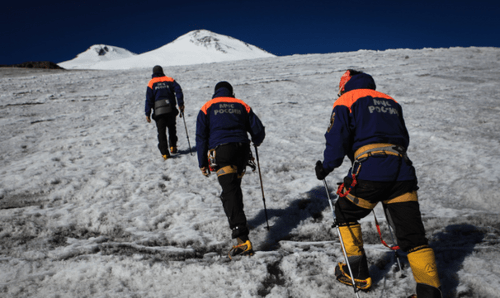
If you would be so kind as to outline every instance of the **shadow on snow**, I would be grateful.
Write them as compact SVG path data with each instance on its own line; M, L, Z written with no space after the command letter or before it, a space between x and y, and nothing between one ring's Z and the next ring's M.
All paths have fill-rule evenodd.
M274 224L270 225L270 230L267 235L265 243L261 250L272 250L278 248L280 240L302 240L311 241L316 239L310 239L315 235L300 235L292 233L293 229L297 228L301 222L310 218L316 222L320 222L324 219L322 213L329 205L327 196L324 187L316 187L306 193L302 198L292 201L288 207L284 209L267 209L267 213L269 221L275 219ZM266 226L266 221L265 210L263 209L252 219L248 220L249 227L256 227L262 225ZM325 219L333 224L333 217ZM324 234L330 233L328 228ZM332 198L336 195L331 194Z
M443 297L459 297L466 297L468 293L462 293L458 296L456 292L460 281L458 273L461 268L466 257L472 254L476 245L483 241L486 232L475 226L468 224L457 224L447 226L444 231L434 235L430 245L434 250L436 255L436 262L442 287Z

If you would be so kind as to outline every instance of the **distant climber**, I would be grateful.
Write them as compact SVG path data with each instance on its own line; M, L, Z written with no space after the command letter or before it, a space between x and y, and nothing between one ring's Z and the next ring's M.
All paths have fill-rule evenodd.
M164 160L167 160L171 155L171 153L177 153L177 151L176 118L180 110L182 118L184 110L184 104L183 93L181 87L173 78L165 76L162 67L158 65L153 68L152 78L148 83L146 95L145 108L146 119L149 124L151 122L151 116L155 120L157 126L158 136L158 147ZM167 139L167 127L168 129L168 142ZM151 115L151 110L153 110L153 114ZM176 107L178 104L179 110ZM169 149L169 142L170 144L170 152Z
M238 255L253 255L253 248L248 236L247 220L243 208L243 196L241 188L241 181L251 154L248 132L255 146L259 146L265 138L265 129L260 120L245 102L235 97L232 86L227 82L223 81L216 84L213 97L202 106L197 118L196 143L199 166L203 175L208 176L211 170L216 171L219 183L222 188L221 200L229 223L229 227L232 231L232 238L237 240L237 245L232 247L229 254L230 257Z

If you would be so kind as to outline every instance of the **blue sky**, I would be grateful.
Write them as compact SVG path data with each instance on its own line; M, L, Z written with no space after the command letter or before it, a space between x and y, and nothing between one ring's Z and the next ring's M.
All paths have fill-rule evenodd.
M105 44L124 48L138 54L159 48L191 30L204 29L230 36L259 47L276 55L283 55L356 51L360 49L381 50L399 48L423 48L485 46L500 47L500 1L439 1L367 1L363 0L327 1L271 1L240 1L236 0L194 1L187 0L167 1L95 1L19 1L3 4L0 13L1 32L0 64L12 64L30 61L51 61L56 63L70 60L94 44Z

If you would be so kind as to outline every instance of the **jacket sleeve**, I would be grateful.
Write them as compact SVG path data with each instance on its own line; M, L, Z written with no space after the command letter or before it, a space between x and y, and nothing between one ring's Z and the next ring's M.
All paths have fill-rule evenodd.
M345 106L340 105L333 108L329 130L325 133L326 147L324 151L324 157L323 168L329 173L341 165L346 155L350 152L352 145L352 137L349 118L349 108Z
M207 115L200 110L198 114L197 120L196 131L196 147L199 165L200 168L208 166L208 155L207 157L208 149L209 131L208 120Z
M253 112L250 108L250 112L248 114L249 125L249 129L248 130L251 136L252 140L253 143L257 146L259 146L263 141L265 137L265 128L260 120Z
M402 144L405 148L409 148L410 141L410 137L407 129L403 115L403 110L401 109L399 110L400 120L402 124L403 130L403 135L405 140L404 144Z
M154 102L154 94L152 89L148 86L147 88L145 104L145 115L148 117L150 117L151 113L152 108L153 110Z
M175 94L177 101L179 107L184 106L184 101L182 89L180 85L174 80L173 85Z

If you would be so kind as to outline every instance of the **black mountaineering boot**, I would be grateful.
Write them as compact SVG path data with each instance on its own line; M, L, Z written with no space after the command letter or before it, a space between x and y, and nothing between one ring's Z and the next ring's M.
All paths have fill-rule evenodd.
M368 291L371 287L372 283L372 280L369 274L366 257L364 254L360 256L352 256L348 257L349 263L354 276L354 280L356 284L356 287L364 291ZM342 283L347 285L352 286L352 279L347 264L343 263L339 263L335 268L335 275L338 281Z

